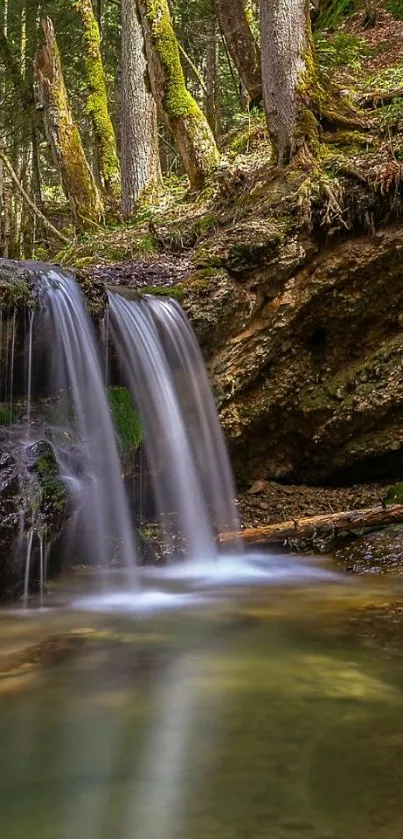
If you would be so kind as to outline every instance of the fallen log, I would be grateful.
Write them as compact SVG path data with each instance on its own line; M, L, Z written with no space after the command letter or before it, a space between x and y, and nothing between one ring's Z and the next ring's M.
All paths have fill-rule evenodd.
M357 510L327 514L275 523L255 528L246 529L237 534L231 533L221 533L217 539L223 544L232 541L235 536L250 544L267 543L278 543L293 539L310 539L318 537L335 536L341 532L353 532L368 528L375 528L397 523L403 523L403 503L386 507L380 506Z

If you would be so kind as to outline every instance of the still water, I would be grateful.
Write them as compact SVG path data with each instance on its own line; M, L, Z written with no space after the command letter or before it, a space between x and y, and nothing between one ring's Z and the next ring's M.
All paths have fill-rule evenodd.
M291 580L246 580L236 587L218 581L209 586L183 580L165 579L163 593L143 597L142 606L131 612L122 593L106 610L101 588L98 599L88 596L88 575L77 575L47 599L52 608L34 612L3 612L0 616L0 836L9 839L275 839L401 839L403 832L403 654L392 619L382 616L385 600L403 601L403 592L391 580L384 589L379 583L291 574ZM373 607L381 622L369 620Z

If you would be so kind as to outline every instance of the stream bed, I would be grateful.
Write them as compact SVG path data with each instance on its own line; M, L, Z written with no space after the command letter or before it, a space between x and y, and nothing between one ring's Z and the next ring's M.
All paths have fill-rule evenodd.
M174 574L144 582L145 590L133 609L116 582L111 596L102 584L94 596L89 573L70 575L47 597L47 608L0 612L0 793L1 835L8 839L267 839L399 839L403 834L403 651L401 625L392 617L403 612L403 586L398 579L348 579L307 560L268 557L252 567L286 569L272 579L239 577L237 586L223 575L208 585L202 574L176 579ZM386 604L393 603L395 612L387 612Z

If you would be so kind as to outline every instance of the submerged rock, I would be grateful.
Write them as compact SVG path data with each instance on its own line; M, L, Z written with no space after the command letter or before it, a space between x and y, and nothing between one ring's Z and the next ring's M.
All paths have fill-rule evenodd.
M347 544L335 552L334 556L337 562L341 564L347 572L361 574L403 574L403 525L394 525L379 532L367 534Z

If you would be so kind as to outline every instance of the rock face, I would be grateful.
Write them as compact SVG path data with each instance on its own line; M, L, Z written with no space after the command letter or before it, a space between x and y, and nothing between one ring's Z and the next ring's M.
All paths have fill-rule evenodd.
M223 242L217 236L195 256L196 271L185 286L184 305L196 330L208 360L223 424L240 485L258 479L316 483L361 481L403 475L403 228L396 224L371 235L343 237L329 244L289 227L285 236L280 222L260 222L254 230L239 224Z
M24 569L29 543L32 535L32 550L30 558L30 587L34 589L38 586L39 576L38 566L41 541L49 553L51 571L59 561L51 552L52 547L57 541L68 513L67 496L65 488L59 477L59 471L52 446L45 440L29 445L11 439L3 433L0 443L0 597L17 596L23 591Z

